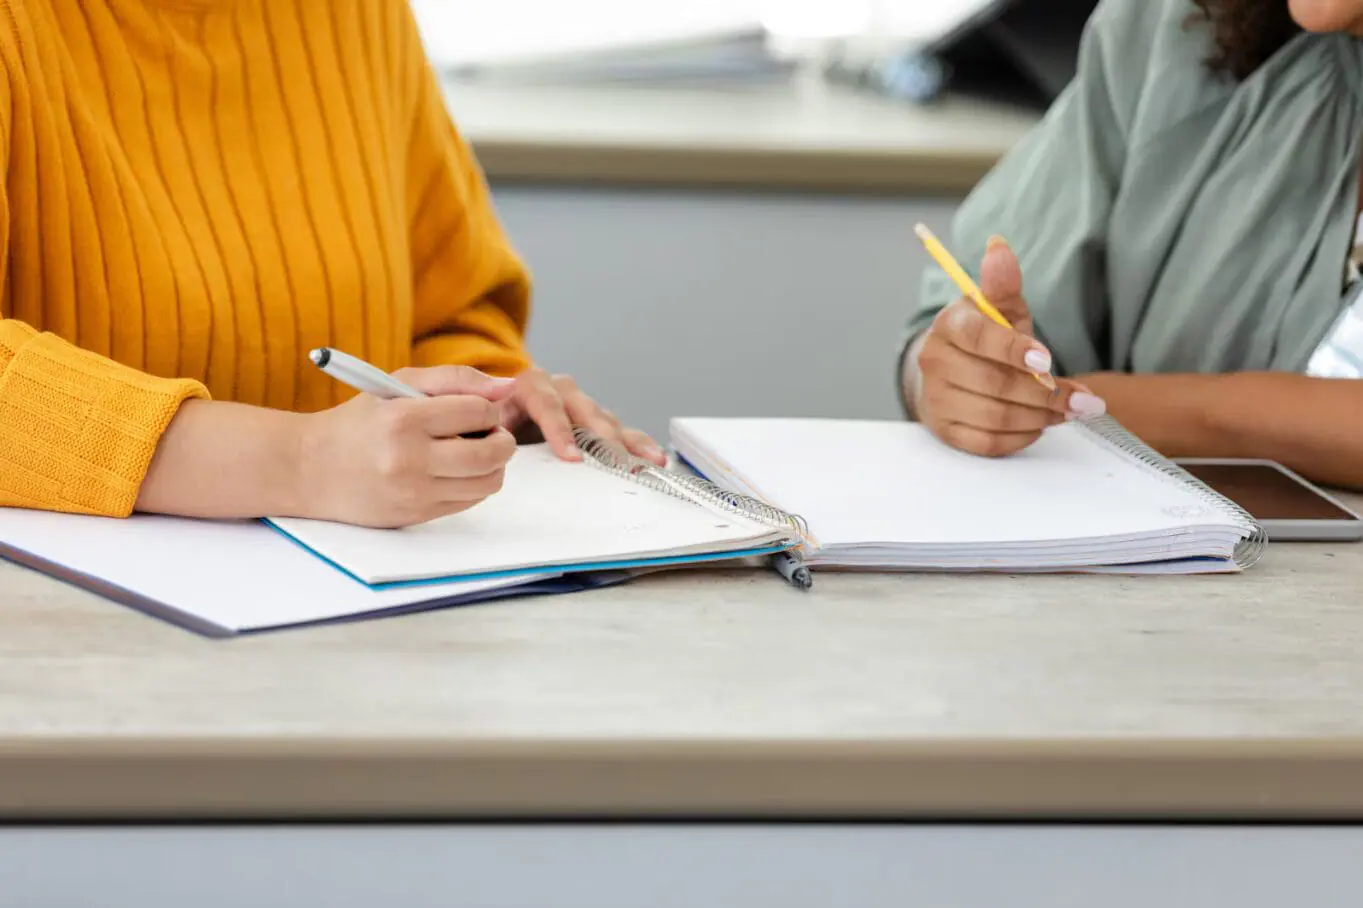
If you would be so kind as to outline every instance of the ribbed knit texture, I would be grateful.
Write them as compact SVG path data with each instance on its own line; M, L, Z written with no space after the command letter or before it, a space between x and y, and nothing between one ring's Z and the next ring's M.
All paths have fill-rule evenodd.
M391 370L406 365L469 364L495 374L513 374L529 365L522 343L529 307L529 279L496 220L481 172L448 116L405 0L0 0L0 153L6 180L0 206L0 504L121 516L131 511L157 442L184 398L209 396L284 409L319 410L352 394L307 363L306 351L332 345Z

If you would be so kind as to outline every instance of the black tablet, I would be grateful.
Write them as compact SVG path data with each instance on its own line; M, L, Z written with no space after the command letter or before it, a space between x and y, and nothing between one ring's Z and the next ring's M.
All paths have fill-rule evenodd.
M1356 541L1363 538L1363 520L1346 505L1292 471L1273 461L1245 459L1180 459L1177 463L1202 482L1241 507L1260 523L1271 541Z

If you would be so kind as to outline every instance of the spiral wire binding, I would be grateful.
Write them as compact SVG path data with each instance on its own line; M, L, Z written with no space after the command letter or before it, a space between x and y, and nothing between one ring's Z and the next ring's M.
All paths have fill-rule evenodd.
M726 490L712 482L701 477L662 470L653 464L629 454L605 439L587 430L579 428L573 431L579 448L594 466L674 498L712 507L722 512L732 513L763 525L795 534L801 542L809 542L809 528L804 518L775 507L759 499Z
M1081 420L1077 423L1094 436L1148 467L1167 480L1190 488L1210 505L1243 519L1251 529L1251 534L1236 545L1233 558L1236 565L1243 569L1250 568L1260 560L1268 543L1266 532L1247 510L1213 489L1181 466L1165 458L1109 416L1101 416Z

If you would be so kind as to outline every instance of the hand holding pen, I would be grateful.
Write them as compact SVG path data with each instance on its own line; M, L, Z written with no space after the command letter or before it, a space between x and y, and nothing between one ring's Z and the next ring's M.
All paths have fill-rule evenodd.
M1034 337L1032 317L1024 296L1021 268L1015 255L1003 238L991 238L981 265L979 287L924 226L916 230L928 251L962 291L962 297L942 310L919 344L917 356L916 407L919 418L946 443L976 455L1003 456L1018 452L1038 440L1046 429L1070 419L1102 415L1105 403L1077 381L1053 378L1051 353Z
M502 427L500 402L511 393L513 381L493 378L470 368L409 369L390 375L354 357L326 348L311 353L312 363L341 382L363 393L332 409L310 415L302 440L304 469L298 485L308 504L300 510L307 516L372 527L403 527L467 510L501 489L505 466L516 450L515 438Z

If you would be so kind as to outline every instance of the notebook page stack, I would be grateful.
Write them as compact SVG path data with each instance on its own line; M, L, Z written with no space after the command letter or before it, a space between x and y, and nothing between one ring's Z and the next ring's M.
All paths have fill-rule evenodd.
M508 465L502 490L469 511L403 529L381 530L316 520L276 519L271 521L281 532L363 584L373 587L568 571L622 569L735 558L778 551L791 546L790 532L677 495L667 494L638 480L645 473L627 475L600 467L599 449L586 450L585 463L557 459L547 445L520 447Z
M1010 458L980 458L943 445L923 425L905 422L766 419L676 419L670 429L676 453L708 480L802 516L811 533L804 557L811 566L888 570L1039 571L1116 571L1138 573L1236 572L1258 560L1264 535L1247 513L1155 454L1108 419L1053 427L1033 446Z
M575 591L625 579L611 574L565 578L556 573L533 578L507 577L376 591L354 581L258 521L209 521L145 515L114 519L0 507L0 556L206 636L222 637L470 604L511 596Z

